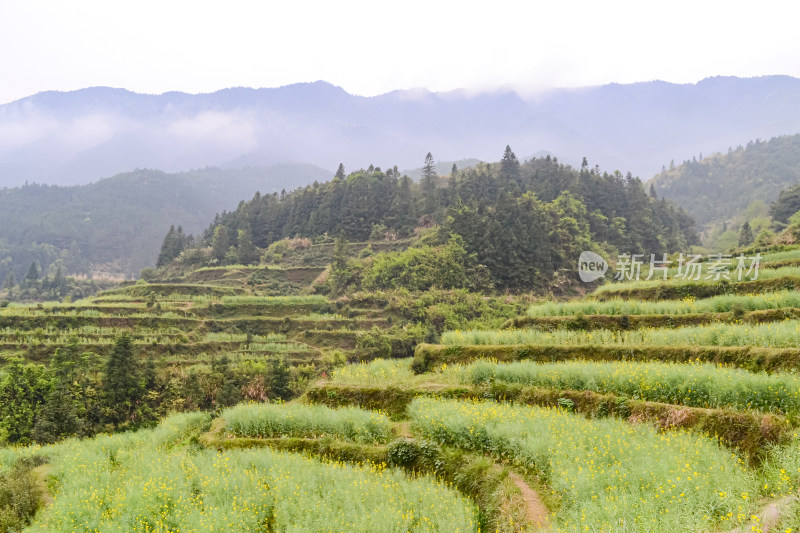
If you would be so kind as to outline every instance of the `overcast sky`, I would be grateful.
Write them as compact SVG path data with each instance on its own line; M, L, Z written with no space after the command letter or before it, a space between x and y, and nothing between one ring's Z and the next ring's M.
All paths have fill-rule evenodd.
M397 89L424 87L437 91L464 88L478 90L507 85L531 93L547 88L658 80L685 83L716 75L751 76L777 74L800 76L800 42L795 2L675 1L495 1L469 3L403 0L389 2L228 0L0 0L0 104L46 90L70 90L100 85L126 88L137 92L158 93L172 90L199 93L235 86L270 87L323 79L359 95L374 95Z

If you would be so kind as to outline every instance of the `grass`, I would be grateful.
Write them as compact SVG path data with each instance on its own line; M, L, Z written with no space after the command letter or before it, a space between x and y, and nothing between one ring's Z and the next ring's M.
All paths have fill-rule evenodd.
M791 259L796 259L800 258L800 248L795 248L795 249L778 252L774 252L762 254L761 264L780 261Z
M410 371L411 359L398 360L376 360L370 363L351 364L331 372L331 384L347 386L380 386L413 387L428 384L451 385L483 385L495 382L510 383L559 390L590 391L648 401L704 408L725 408L797 416L800 412L800 376L786 373L754 373L739 369L696 362L686 364L651 362L598 362L576 361L557 363L540 363L527 361L504 363L484 360L465 365L448 365L435 372L418 375Z
M333 436L360 443L386 443L392 434L389 419L383 414L350 407L338 409L332 409L318 405L282 404L242 404L224 411L221 416L226 420L226 430L238 437L266 438L285 437L317 438L324 436Z
M460 374L460 382L479 385L495 381L556 389L583 390L627 396L634 399L704 408L728 408L776 413L797 416L800 412L800 376L789 374L756 374L743 370L699 363L685 364L625 362L603 363L578 361L552 364L547 363L521 362L502 364L483 361L464 366L448 366L446 373Z
M230 305L252 305L275 306L310 305L324 304L328 303L328 299L320 295L294 295L290 296L224 296L221 300L223 304Z
M412 357L403 359L377 359L368 363L350 364L335 370L331 374L331 382L340 385L398 385L402 384L409 385L423 379L430 379L430 376L423 375L417 376L411 370Z
M615 299L600 302L592 301L552 302L531 306L526 314L531 317L590 315L607 315L611 316L632 315L675 315L730 312L736 309L747 311L800 307L800 291L780 291L774 293L739 295L722 295L704 299L686 298L682 300L650 301L642 301Z
M700 280L680 279L682 278L672 277L667 280L660 279L646 280L642 279L638 280L614 282L604 284L597 289L594 294L599 295L605 292L612 292L624 290L640 289L653 288L651 287L678 285L692 283L708 285L716 284L723 280L705 279L706 274L704 273ZM757 280L767 280L785 277L800 277L800 267L792 266L773 269L759 269ZM735 285L739 281L732 275L730 283ZM752 280L750 277L746 280Z
M101 437L88 441L70 441L50 448L55 493L53 503L38 514L29 532L73 531L134 532L173 531L194 532L217 531L245 532L254 531L435 531L470 532L477 529L476 509L472 503L449 487L425 477L410 479L400 472L379 466L353 466L336 462L322 462L309 457L263 449L221 453L192 446L187 422L207 421L206 415L195 414L172 417L155 430Z
M445 332L442 336L442 345L521 345L574 346L597 345L636 346L747 346L775 348L800 348L800 321L789 320L781 322L756 325L744 324L720 324L675 328L646 328L629 331L613 331L607 330L583 331L555 330L551 332L531 329L523 330L477 331L479 330Z
M561 500L561 506L554 514L558 531L706 531L746 520L754 506L752 501L758 490L756 481L737 456L724 451L711 439L683 432L659 432L647 425L631 425L615 419L590 420L561 410L508 405L491 402L464 402L418 398L408 408L414 427L424 435L440 443L505 457L534 470Z

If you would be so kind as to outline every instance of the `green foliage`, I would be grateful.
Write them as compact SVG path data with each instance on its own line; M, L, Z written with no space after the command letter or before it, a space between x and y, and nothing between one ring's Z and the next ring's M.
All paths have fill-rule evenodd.
M435 248L429 246L413 247L403 252L384 253L376 256L367 269L363 279L363 286L368 290L387 290L401 288L413 291L424 291L434 287L442 289L465 288L476 279L470 275L477 267L474 256L469 257L463 246L463 240L458 236L452 236L447 246Z
M759 489L748 471L730 454L708 437L682 432L670 432L665 436L647 424L631 424L615 419L587 420L581 416L558 410L483 402L476 403L418 398L408 408L414 426L426 437L439 443L510 458L514 461L535 471L541 480L561 497L562 504L554 518L560 530L579 530L587 523L601 529L611 529L623 520L627 523L646 523L653 531L684 530L716 530L716 524L726 518L728 512L738 513L744 504L749 511L753 505L742 499L742 493L754 493Z
M625 331L612 331L608 330L584 331L557 330L553 331L529 330L479 331L478 330L445 332L442 336L442 345L548 345L571 346L596 345L609 346L619 345L624 346L756 346L775 348L800 348L800 321L788 320L783 322L754 325L744 324L716 324L668 329L657 329L653 328Z
M291 375L284 357L273 357L269 364L269 380L271 392L274 397L281 400L288 400L292 395L290 384Z
M315 438L327 435L341 438L360 443L387 443L391 434L389 419L385 415L350 407L335 409L317 405L285 404L243 404L224 411L221 416L226 420L226 430L237 436L259 438L282 437L302 437Z
M745 210L754 199L769 202L779 197L779 193L788 186L795 185L798 179L797 167L800 150L800 135L774 137L768 141L753 141L725 155L715 154L699 161L685 161L677 169L655 177L654 182L658 195L671 200L688 211L701 227L708 227L714 223L729 220ZM771 211L774 219L785 223L800 206L794 207L796 191L790 190Z
M187 246L191 245L192 238L184 234L181 225L176 230L173 224L165 237L156 263L156 267L163 267L167 265L179 256Z
M731 312L736 306L745 311L751 311L771 309L800 308L800 293L794 290L757 294L722 295L698 300L687 298L683 300L647 301L614 299L603 301L584 301L550 302L530 306L526 315L533 317L560 316L595 315L619 316L624 315L675 315Z
M427 477L409 479L403 472L369 465L353 466L338 462L323 462L311 457L266 449L229 451L222 455L215 451L158 446L156 434L139 432L132 435L98 439L61 451L63 459L53 466L60 495L31 527L33 533L72 530L76 515L81 516L81 527L104 531L159 530L248 532L260 530L283 531L476 531L476 511L473 504L454 490ZM109 464L108 449L116 450L116 465ZM73 475L77 465L81 465L82 476ZM97 499L109 503L101 507L96 504Z
M569 362L550 364L523 362L500 364L483 361L462 367L458 366L448 367L445 374L454 374L462 383L481 384L489 382L513 383L559 390L563 389L581 391L586 390L606 394L624 395L630 398L672 404L706 408L731 408L745 411L752 410L796 416L800 413L800 378L790 374L756 374L744 370L697 363L685 364L626 362ZM441 379L449 380L446 375Z
M745 221L741 228L738 243L739 247L746 247L752 245L755 239L749 221Z
M440 223L462 239L461 243L471 261L477 262L466 275L473 287L521 290L544 288L560 281L554 273L562 269L573 271L574 259L586 248L611 247L637 253L658 253L700 242L687 215L663 201L648 197L639 179L585 169L578 172L549 157L521 163L507 146L501 164L483 165L459 174L447 188L440 187L431 154L426 155L426 165L418 185L391 169L385 173L371 167L325 183L299 189L290 194L257 196L250 202L241 204L235 211L218 216L196 245L212 247L217 261L227 261L226 248L235 244L238 232L250 227L254 247L265 249L264 262L278 262L287 252L285 246L272 246L283 239L301 235L316 240L322 236L337 235L349 241L406 237ZM338 294L359 283L359 266L340 260L347 255L339 250L331 271L333 293ZM421 270L433 251L419 249L404 257L377 259L384 275L405 265ZM467 286L455 271L456 279L429 280L430 276L411 275L411 286ZM373 281L377 287L399 286L385 275ZM433 248L445 243L424 243Z
M50 384L43 366L24 362L18 358L10 358L4 367L4 374L0 380L0 443L21 444L28 444L31 440L36 416L44 403L50 391Z
M387 455L389 464L393 466L410 467L414 465L419 459L422 454L421 448L415 441L405 438L392 441L387 448Z
M770 213L774 223L781 225L785 225L789 223L789 219L800 210L800 185L795 184L780 191L776 199L770 206Z
M42 489L31 469L45 461L41 458L35 456L30 458L20 458L6 471L0 471L0 533L10 533L20 531L30 524L42 503Z
M118 427L123 424L136 425L137 408L144 395L144 385L140 365L134 351L131 338L128 334L122 334L115 342L105 367L103 386L106 419Z

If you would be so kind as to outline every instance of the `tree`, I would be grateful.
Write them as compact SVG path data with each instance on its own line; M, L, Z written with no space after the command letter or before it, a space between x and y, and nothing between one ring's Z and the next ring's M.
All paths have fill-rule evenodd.
M341 293L345 288L348 276L347 273L348 260L347 253L347 241L344 232L340 232L334 243L334 249L331 266L331 276L333 289L335 293Z
M138 404L144 394L142 379L138 362L134 354L132 340L128 334L124 333L116 339L112 350L105 367L103 386L106 419L117 428L121 425L134 421Z
M800 184L786 188L780 192L777 199L770 205L770 214L773 218L773 222L779 225L783 225L788 223L790 217L798 211L800 211Z
M344 163L340 163L336 172L335 177L343 181L346 177L345 168L343 164Z
M39 278L39 271L35 262L32 262L29 268L28 272L26 276L26 280L30 283L36 282Z
M245 265L257 262L259 258L258 252L253 243L252 236L252 231L249 224L246 224L244 228L238 230L237 258L240 263Z
M14 276L13 271L10 271L4 283L4 288L8 289L8 297L13 299L13 291L15 284L15 280Z
M223 225L218 225L214 231L212 243L212 257L219 262L223 262L227 254L230 247L230 240L227 228Z
M738 246L743 247L750 246L754 241L754 237L749 221L745 221L741 228L739 237Z
M57 349L50 364L49 373L51 377L52 387L44 405L36 421L33 431L34 440L40 443L52 443L67 437L79 434L83 428L83 423L78 414L79 408L74 389L77 383L77 371L81 358L77 337L72 337L66 346Z
M9 358L4 366L4 375L0 381L0 442L25 445L30 443L36 416L49 392L49 386L44 367L40 365L26 364L20 358Z
M502 177L506 180L510 182L518 183L520 175L520 165L519 161L509 145L507 145L502 158L500 172Z
M285 358L281 357L275 357L270 361L269 380L272 395L281 400L288 400L291 396L290 381L291 375L288 367Z
M422 172L420 183L422 191L423 201L423 208L426 214L434 214L437 205L436 196L436 170L432 154L429 151L426 156Z
M176 230L173 224L165 237L157 260L156 267L162 267L168 264L178 257L179 257L189 243L192 237L184 235L181 225Z

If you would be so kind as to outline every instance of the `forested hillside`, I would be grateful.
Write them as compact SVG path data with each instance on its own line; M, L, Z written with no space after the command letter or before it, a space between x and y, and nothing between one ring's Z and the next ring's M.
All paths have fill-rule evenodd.
M43 275L53 276L60 266L63 274L105 275L130 277L155 261L164 233L173 223L189 233L199 232L215 212L235 207L240 200L256 191L270 192L309 183L330 173L310 165L277 165L272 167L239 170L207 169L177 174L169 174L152 170L139 170L81 186L65 187L32 184L16 188L0 189L0 280L5 280L12 271L17 280L24 278L33 262Z
M700 160L685 161L681 165L666 170L654 178L652 182L658 195L671 200L688 211L702 229L707 230L733 222L740 218L751 203L757 201L768 203L776 199L780 191L800 181L800 135L774 137L768 141L751 141L746 146L728 150L727 154L714 154Z
M381 277L374 269L380 265L392 270L387 262L396 261L403 272L415 265L447 262L429 254L444 253L464 258L455 261L466 268L487 268L490 284L497 289L526 290L549 287L560 270L571 270L581 251L587 249L640 253L671 252L699 242L691 219L685 212L647 194L640 180L629 175L603 173L585 163L579 171L548 156L521 163L508 146L501 161L461 171L450 169L446 176L439 176L429 153L421 180L417 183L393 169L385 171L371 166L346 175L343 166L329 183L316 183L287 194L258 195L232 212L220 214L194 245L197 250L183 255L198 260L205 248L207 264L258 263L264 250L281 239L303 237L319 243L340 236L347 241L392 240L411 236L434 226L440 229L422 243L432 248L406 252L417 255L370 259L356 269L356 278L362 282ZM165 241L166 260L178 256L183 248ZM345 267L334 262L334 274ZM425 290L425 286L415 282L413 288Z

